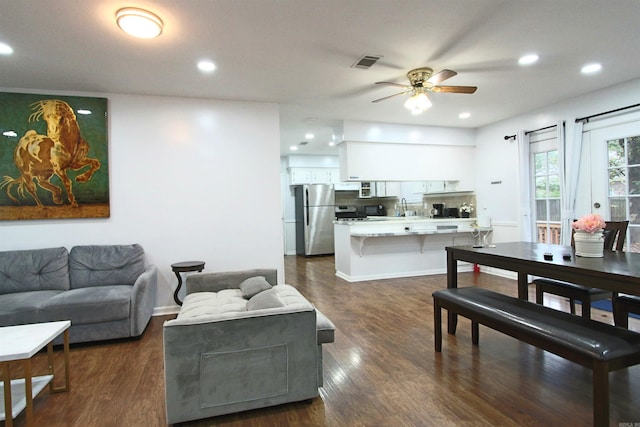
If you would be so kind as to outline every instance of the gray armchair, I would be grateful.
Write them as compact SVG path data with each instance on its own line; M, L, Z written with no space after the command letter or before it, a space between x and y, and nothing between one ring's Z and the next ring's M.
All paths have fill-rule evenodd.
M276 270L250 270L241 272L209 273L192 274L187 277L186 286L187 295L177 319L165 322L163 329L167 423L174 423L310 399L319 395L318 388L322 382L322 343L333 341L333 324L326 318L294 288L288 285L277 285ZM240 284L246 279L262 275L271 286L270 291L275 294L283 305L275 307L253 307L242 294Z

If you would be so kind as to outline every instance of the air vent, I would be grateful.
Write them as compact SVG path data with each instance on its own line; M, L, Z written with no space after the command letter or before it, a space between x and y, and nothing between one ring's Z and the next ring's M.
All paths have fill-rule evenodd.
M356 68L367 69L368 69L373 65L380 59L383 57L381 56L365 55L356 62L352 67Z

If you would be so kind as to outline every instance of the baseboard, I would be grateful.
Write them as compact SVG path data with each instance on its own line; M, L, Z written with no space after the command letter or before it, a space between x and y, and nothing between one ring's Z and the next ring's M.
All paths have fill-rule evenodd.
M344 280L352 283L357 282L388 279L396 278L417 277L441 274L446 274L446 268L444 269L439 269L420 271L415 271L404 273L398 273L378 274L362 276L351 276L338 271L336 271L336 276ZM458 272L468 272L472 271L472 264L462 265L458 266Z
M180 309L180 306L176 305L172 305L170 306L158 307L154 307L152 314L152 316L158 316L173 315L178 313Z

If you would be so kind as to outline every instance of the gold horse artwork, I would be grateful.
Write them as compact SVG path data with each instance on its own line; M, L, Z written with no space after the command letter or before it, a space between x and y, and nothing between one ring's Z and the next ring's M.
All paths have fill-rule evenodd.
M38 207L45 207L37 193L37 186L51 193L53 202L58 205L64 204L62 188L51 182L54 176L58 176L65 190L69 204L73 207L79 207L74 195L72 181L68 175L68 170L79 170L88 166L87 170L75 177L76 182L87 183L101 166L100 160L88 157L89 145L81 135L80 130L74 110L64 101L52 99L38 101L31 104L32 111L27 122L32 123L41 119L46 122L47 134L43 135L32 129L27 130L16 146L14 153L14 162L21 175L15 178L5 175L0 183L0 189L5 189L8 197L16 204L20 205L20 201L12 192L13 187L17 187L17 195L23 199L27 198L27 193L33 198Z

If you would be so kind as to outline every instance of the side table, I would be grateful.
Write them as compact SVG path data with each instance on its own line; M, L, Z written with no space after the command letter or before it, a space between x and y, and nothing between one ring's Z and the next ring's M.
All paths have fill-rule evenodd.
M182 278L180 273L189 272L201 272L204 268L206 262L200 261L188 261L184 262L180 262L172 264L171 265L172 270L175 274L178 280L178 284L175 290L174 295L174 300L178 305L182 305L182 301L180 301L178 297L178 293L181 288L183 283Z

